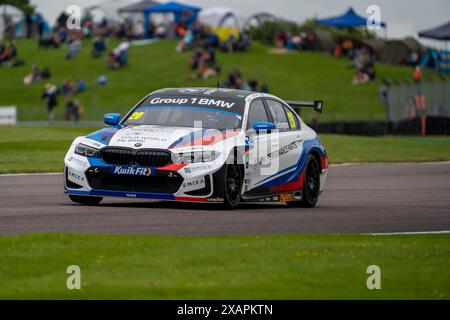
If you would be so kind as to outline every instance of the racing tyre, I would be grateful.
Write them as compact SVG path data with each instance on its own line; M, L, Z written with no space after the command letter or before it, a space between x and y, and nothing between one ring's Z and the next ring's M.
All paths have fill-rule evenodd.
M226 209L236 209L238 206L241 199L241 193L243 181L243 176L242 171L238 164L234 163L235 164L225 164L225 168L224 181L225 185L224 190L224 205Z
M316 159L313 155L309 155L307 162L306 169L303 182L302 196L302 200L300 201L287 202L287 205L293 207L301 207L312 208L317 204L319 196L320 190L320 168L318 163Z
M69 195L69 198L74 202L85 205L98 205L101 201L104 198L100 197L83 196Z

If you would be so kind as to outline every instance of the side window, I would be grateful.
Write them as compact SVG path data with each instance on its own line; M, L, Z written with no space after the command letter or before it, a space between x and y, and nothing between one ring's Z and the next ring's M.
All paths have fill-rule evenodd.
M251 129L252 128L254 123L257 122L269 122L268 117L262 100L255 100L250 106L250 108L248 116L247 125L247 129Z
M282 104L274 100L266 100L267 103L271 112L275 124L277 129L281 131L285 130L289 130L289 126L288 119L283 106Z
M289 107L283 106L285 110L291 130L296 130L300 129L300 126L298 118L295 114L293 114L295 113L288 108Z

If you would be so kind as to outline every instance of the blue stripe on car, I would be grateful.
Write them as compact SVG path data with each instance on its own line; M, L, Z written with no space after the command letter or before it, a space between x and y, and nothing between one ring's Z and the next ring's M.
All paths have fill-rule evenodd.
M101 129L90 134L85 137L88 138L92 140L94 140L103 144L108 145L111 139L116 132L122 128L122 126L120 125L115 125L117 126L113 126Z
M318 139L308 140L304 141L302 153L296 165L295 164L296 170L288 173L278 177L275 177L281 173L275 174L269 177L264 180L270 180L263 184L264 187L268 188L286 183L297 180L301 174L306 164L307 159L309 155L313 151L318 151L320 155L325 155ZM287 171L293 167L288 167L290 168L285 169L281 172ZM275 178L272 180L269 179Z
M238 113L230 112L231 111L222 110L207 108L191 106L140 106L136 111L143 108L146 109L151 109L170 108L178 108L189 109L205 111L217 112L220 113L227 114L235 116L242 117L242 115Z
M159 193L132 192L123 191L105 190L98 190L84 191L68 189L66 193L70 195L98 196L107 196L118 197L137 198L154 199L165 200L175 200L175 196L173 194Z

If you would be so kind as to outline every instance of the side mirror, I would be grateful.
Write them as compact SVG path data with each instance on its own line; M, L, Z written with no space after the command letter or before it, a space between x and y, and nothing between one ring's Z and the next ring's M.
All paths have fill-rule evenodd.
M108 113L104 115L104 123L110 125L117 125L120 121L120 114L116 113Z
M266 133L270 133L275 127L275 124L270 122L256 122L253 124L253 128L257 134L262 130L268 132Z

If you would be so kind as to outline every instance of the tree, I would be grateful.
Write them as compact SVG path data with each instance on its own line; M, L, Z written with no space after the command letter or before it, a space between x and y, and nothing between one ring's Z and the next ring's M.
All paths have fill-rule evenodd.
M33 13L35 9L34 6L31 5L30 0L0 0L0 5L6 5L8 4L16 7L23 11L26 14L31 14ZM0 14L2 14L1 11Z

